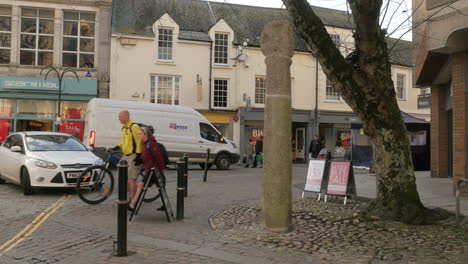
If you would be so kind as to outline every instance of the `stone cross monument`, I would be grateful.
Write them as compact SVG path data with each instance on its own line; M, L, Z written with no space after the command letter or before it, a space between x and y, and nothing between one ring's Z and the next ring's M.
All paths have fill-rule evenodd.
M286 232L291 230L292 224L292 193L291 186L292 164L291 154L292 150L291 141L291 81L290 68L294 51L294 35L292 25L286 20L272 21L264 27L261 36L261 50L266 57L265 62L267 71L266 78L267 83L266 92L265 114L264 163L262 210L263 219L266 229L277 232Z

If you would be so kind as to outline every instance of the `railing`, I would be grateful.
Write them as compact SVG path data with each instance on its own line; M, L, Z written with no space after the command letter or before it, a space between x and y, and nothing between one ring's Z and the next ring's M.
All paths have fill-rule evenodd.
M456 186L456 223L458 224L460 220L460 184L464 182L464 183L468 184L468 179L459 179Z
M418 102L417 100L418 105L418 109L425 109L430 108L430 101L431 95L429 94L425 94L423 95L418 95Z

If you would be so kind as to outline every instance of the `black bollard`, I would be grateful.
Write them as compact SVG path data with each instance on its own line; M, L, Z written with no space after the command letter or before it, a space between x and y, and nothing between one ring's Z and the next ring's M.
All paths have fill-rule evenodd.
M184 176L183 174L184 180L184 197L187 197L188 195L188 157L189 159L188 154L184 154L183 159L184 164L183 165L183 170Z
M182 158L177 162L177 208L176 219L181 221L184 217L184 189L185 191L184 182L184 162Z
M117 200L118 208L117 231L117 250L115 255L120 257L123 256L127 256L127 206L128 208L127 194L128 167L127 161L121 160L118 165L118 182L119 186L118 191L118 202Z
M204 172L203 182L206 182L207 180L207 175L209 163L210 151L210 147L209 149L208 147L207 152L205 163Z

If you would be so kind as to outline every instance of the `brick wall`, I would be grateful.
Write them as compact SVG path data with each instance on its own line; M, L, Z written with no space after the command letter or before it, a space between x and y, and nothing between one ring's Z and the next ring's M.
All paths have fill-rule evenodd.
M468 130L468 95L465 91L465 87L467 79L466 72L468 57L468 53L463 52L452 55L452 74L453 96L453 168L454 184L460 178L467 178L468 176L467 168L468 136L467 138ZM462 193L467 193L464 189Z
M441 86L431 86L431 132L431 177L448 177L448 127L446 105L446 88Z

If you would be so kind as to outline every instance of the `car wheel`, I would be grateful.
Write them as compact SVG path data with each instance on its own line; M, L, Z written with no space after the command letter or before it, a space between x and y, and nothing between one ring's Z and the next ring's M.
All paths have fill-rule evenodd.
M24 195L29 195L33 194L33 191L30 184L30 176L28 171L26 168L22 168L21 173L21 182L23 187L23 191Z
M229 168L231 164L229 156L226 154L221 154L216 160L216 167L220 170L225 170L229 169Z
M203 169L205 169L205 163L199 163L199 166ZM208 169L210 169L213 165L213 163L209 163L208 165Z

